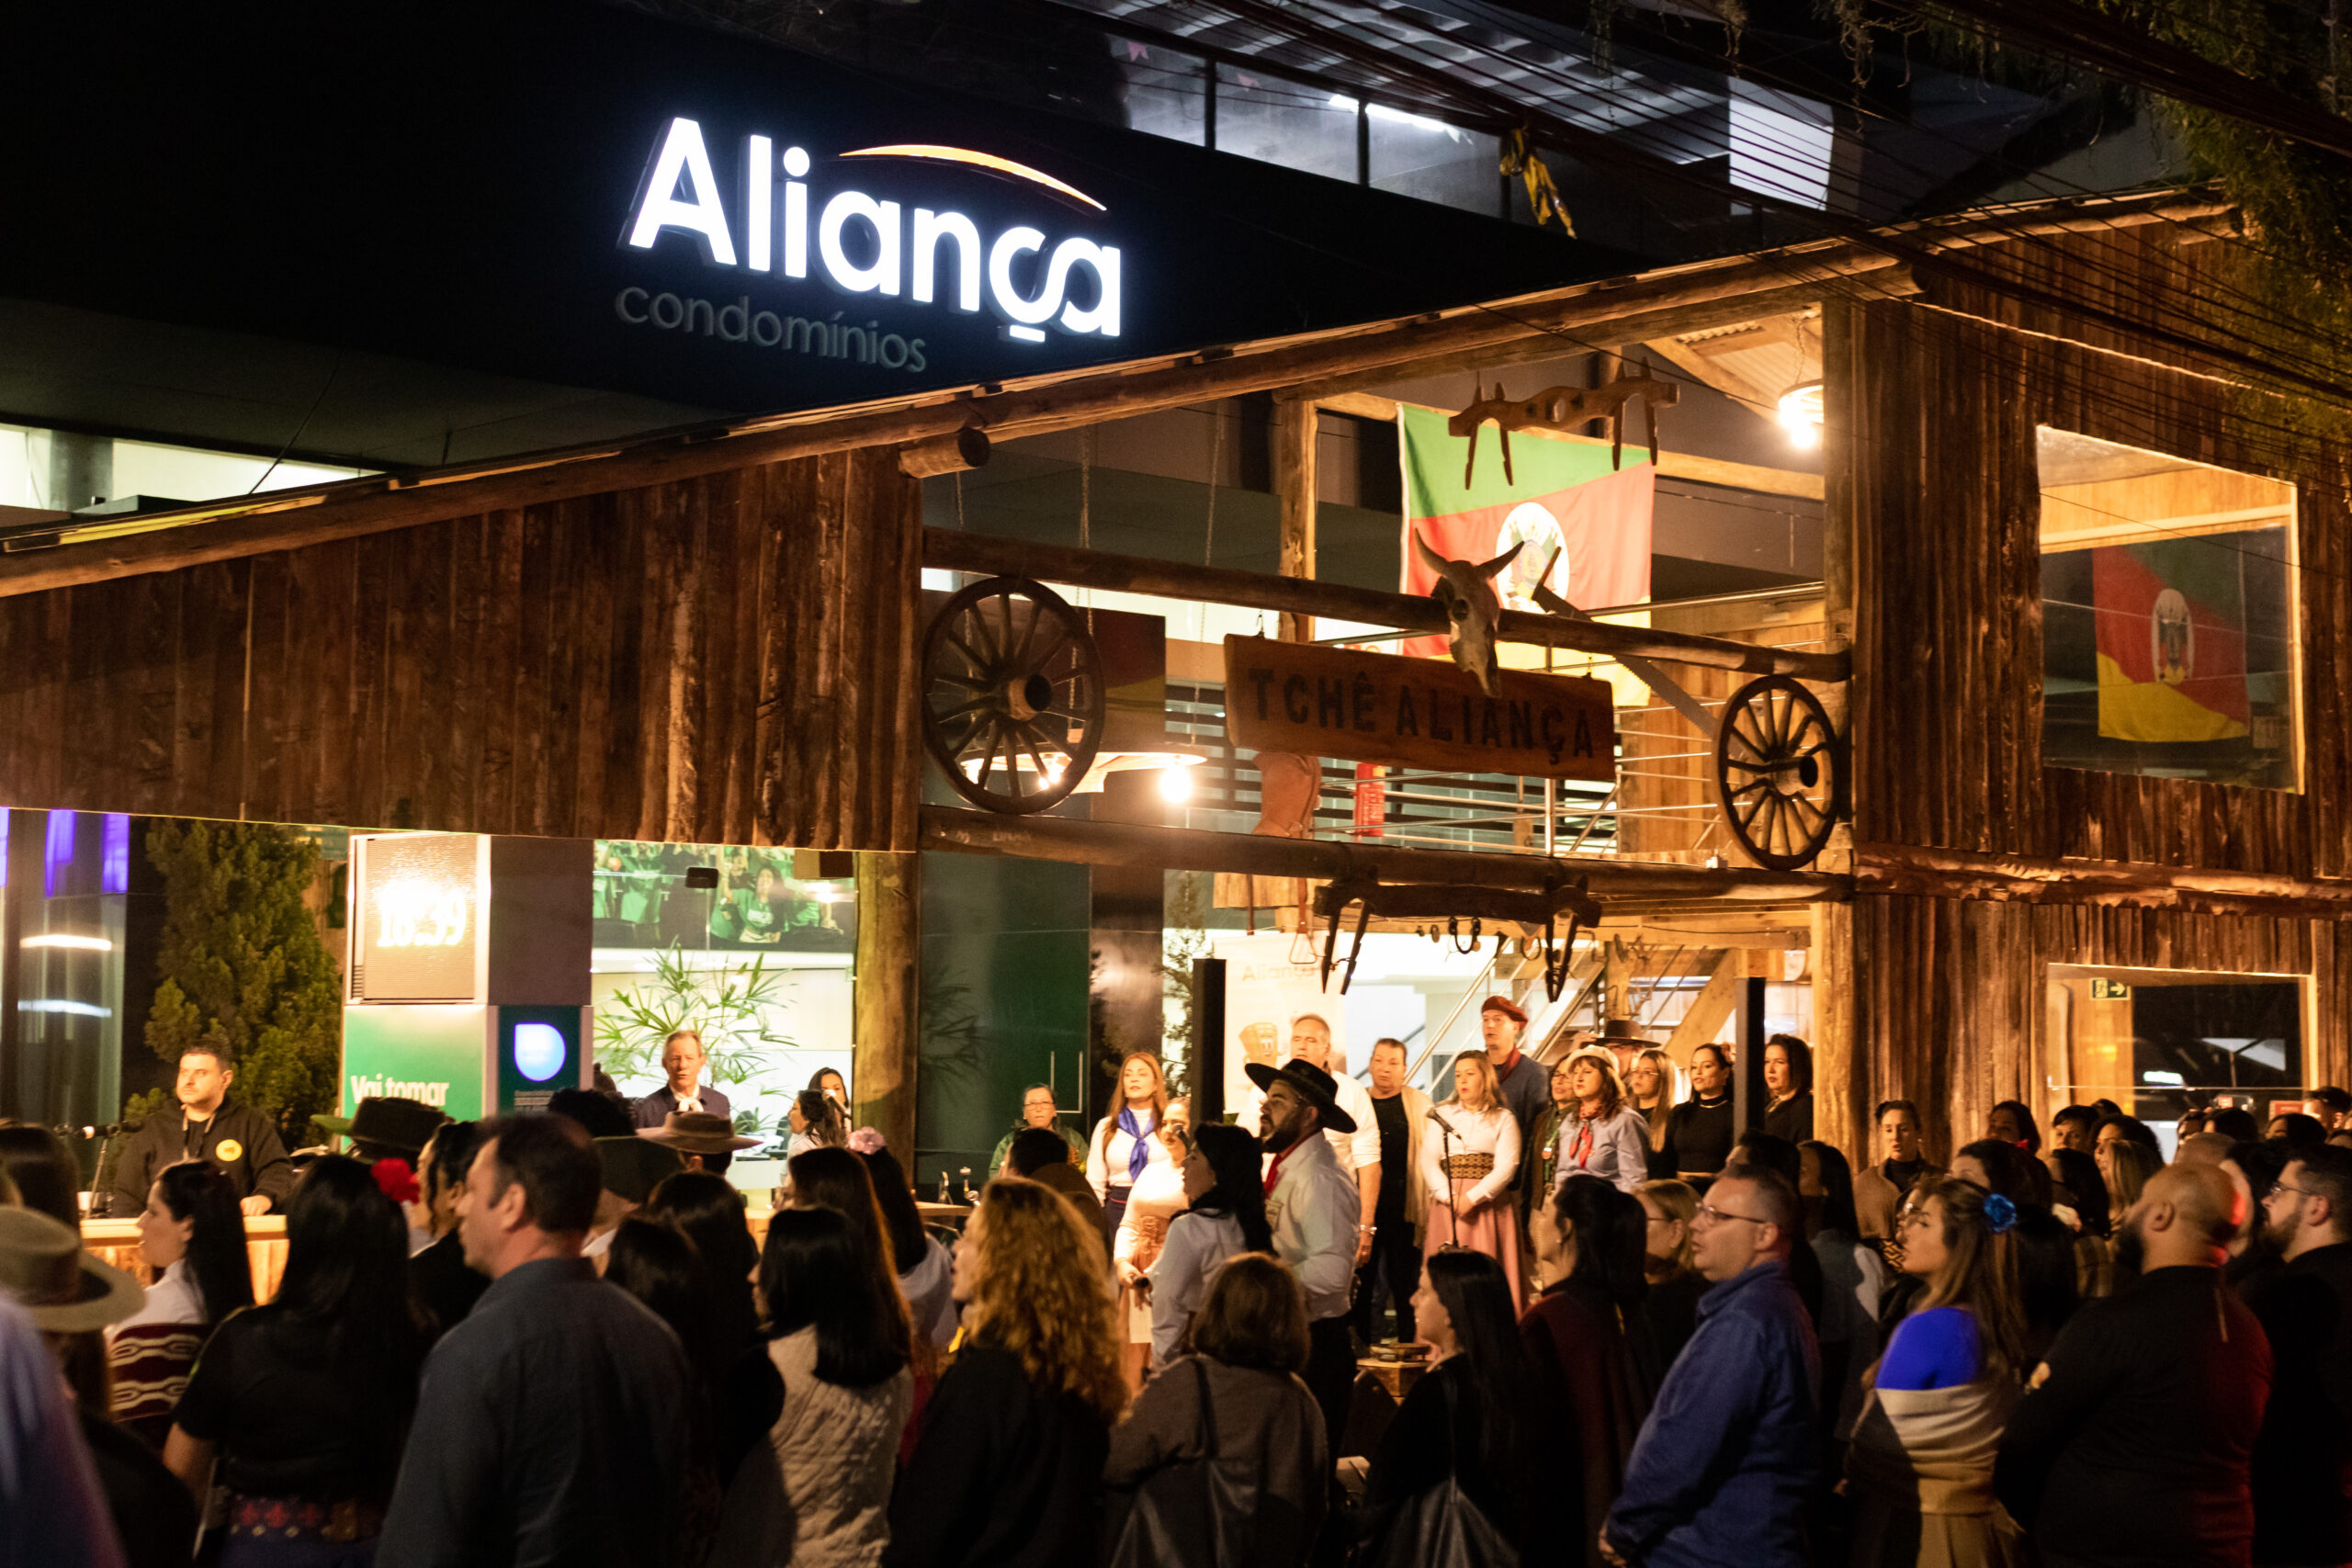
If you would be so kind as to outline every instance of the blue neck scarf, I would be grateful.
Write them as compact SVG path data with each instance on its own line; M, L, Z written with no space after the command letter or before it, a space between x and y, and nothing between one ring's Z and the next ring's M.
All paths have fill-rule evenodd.
M1140 1177L1148 1163L1149 1152L1147 1138L1155 1122L1148 1111L1140 1116L1130 1107L1123 1106L1114 1122L1118 1129L1128 1134L1134 1139L1127 1163L1130 1185Z

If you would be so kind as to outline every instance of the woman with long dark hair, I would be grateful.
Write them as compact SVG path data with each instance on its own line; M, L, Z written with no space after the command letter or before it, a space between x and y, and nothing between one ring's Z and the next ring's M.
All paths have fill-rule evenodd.
M1111 1424L1127 1402L1101 1241L1071 1204L1047 1187L1023 1179L1001 1179L986 1186L956 1247L955 1289L965 1315L965 1345L939 1383L914 1450L892 1494L886 1568L958 1568L1007 1563L1072 1564L1096 1562L1098 1504Z
M1385 1567L1418 1562L1419 1532L1403 1527L1415 1508L1438 1506L1441 1490L1451 1480L1495 1532L1528 1559L1555 1523L1543 1492L1557 1471L1555 1450L1535 1404L1533 1373L1517 1320L1514 1284L1498 1261L1485 1253L1453 1248L1428 1255L1414 1304L1420 1338L1432 1346L1431 1369L1410 1390L1373 1457L1367 1483L1374 1527L1367 1559Z
M1165 1240L1149 1270L1153 1365L1165 1366L1181 1352L1190 1322L1204 1300L1216 1274L1237 1254L1272 1250L1272 1233L1266 1212L1259 1141L1239 1128L1214 1122L1200 1127L1183 1165L1183 1190L1189 1206L1170 1222Z
M113 1377L113 1417L160 1450L201 1349L213 1329L231 1314L254 1303L251 1265L240 1201L226 1174L207 1161L196 1160L166 1167L152 1184L148 1204L138 1218L141 1260L160 1273L138 1313L107 1332L107 1357Z
M1792 1143L1802 1143L1813 1138L1815 1108L1811 1051L1806 1042L1793 1034L1777 1033L1769 1037L1763 1048L1763 1074L1770 1100L1764 1117L1764 1131Z
M2021 1536L1993 1497L1994 1456L2032 1359L2012 1232L2019 1213L2013 1200L1954 1177L1923 1179L1914 1189L1899 1221L1905 1271L1924 1277L1928 1287L1920 1306L1896 1326L1876 1368L1849 1455L1847 1474L1854 1504L1850 1562L1857 1568L1926 1568L1926 1564L2003 1568L2027 1561Z
M422 1338L407 1291L408 1227L403 1214L364 1164L331 1154L313 1162L292 1195L287 1216L288 1253L277 1297L223 1322L208 1343L175 1416L164 1461L199 1499L219 1461L219 1481L231 1494L230 1525L222 1568L338 1568L371 1560L416 1397Z
M1863 1403L1866 1371L1877 1360L1880 1349L1879 1314L1888 1278L1880 1250L1860 1240L1851 1168L1843 1153L1829 1144L1809 1139L1799 1145L1800 1170L1799 1192L1804 1212L1807 1238L1822 1270L1824 1303L1815 1327L1820 1349L1824 1406L1830 1417L1824 1436L1834 1444L1849 1440Z
M924 1228L906 1171L886 1147L863 1153L887 1235L891 1245L900 1293L907 1302L918 1347L917 1364L927 1372L932 1369L920 1348L926 1345L935 1351L944 1350L953 1340L959 1316L952 1293L952 1259L945 1247Z
M708 1379L715 1461L722 1485L773 1425L783 1402L783 1392L766 1351L752 1280L759 1262L759 1248L751 1235L742 1194L722 1175L692 1169L668 1177L650 1193L639 1215L673 1225L692 1243L707 1280L709 1329L701 1345L686 1342L690 1359L696 1359Z
M761 1257L760 1285L770 1309L768 1354L786 1390L784 1404L769 1432L770 1451L744 1464L729 1495L712 1562L764 1567L797 1563L872 1563L888 1539L888 1511L900 1438L910 1413L913 1389L903 1313L894 1282L876 1275L854 1224L833 1207L815 1206L779 1211L772 1219Z
M1664 1370L1640 1309L1647 1294L1645 1257L1645 1213L1640 1201L1594 1176L1572 1172L1561 1184L1548 1212L1536 1218L1555 1229L1557 1240L1546 1247L1564 1272L1541 1293L1519 1325L1542 1409L1565 1415L1575 1431L1581 1467L1580 1561L1600 1568L1599 1536Z
M1728 1048L1710 1042L1692 1048L1689 1068L1692 1098L1672 1108L1665 1149L1674 1176L1702 1189L1720 1173L1736 1140L1733 1122L1733 1059Z

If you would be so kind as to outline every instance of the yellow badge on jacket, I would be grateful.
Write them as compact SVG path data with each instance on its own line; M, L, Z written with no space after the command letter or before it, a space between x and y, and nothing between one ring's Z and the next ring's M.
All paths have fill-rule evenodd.
M224 1139L217 1146L215 1152L216 1157L224 1162L232 1162L240 1158L244 1151L241 1143L234 1139Z

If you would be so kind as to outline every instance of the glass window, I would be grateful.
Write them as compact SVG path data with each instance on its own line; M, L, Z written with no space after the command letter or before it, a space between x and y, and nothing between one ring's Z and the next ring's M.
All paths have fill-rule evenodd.
M1208 85L1203 58L1114 36L1108 41L1122 84L1121 93L1127 128L1197 146L1204 144Z
M1358 176L1356 102L1352 97L1222 63L1216 67L1216 149L1306 172L1353 182Z
M2152 1127L2170 1159L2180 1118L2190 1110L2245 1109L2266 1129L2273 1115L2303 1109L2302 985L2293 978L2167 972L2103 971L2053 965L2051 975L2053 1075L2059 1105L2109 1099Z
M2039 433L2044 657L2042 755L2052 766L2289 789L2297 789L2294 498L2290 485L2044 427Z
M1368 109L1371 184L1375 187L1489 216L1502 215L1502 188L1498 170L1499 144L1494 136L1451 126L1427 117L1374 103Z

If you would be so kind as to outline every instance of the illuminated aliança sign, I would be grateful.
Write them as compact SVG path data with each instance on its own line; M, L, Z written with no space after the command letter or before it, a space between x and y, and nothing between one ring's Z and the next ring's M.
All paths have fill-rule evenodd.
M970 315L992 310L1011 340L1042 344L1049 331L1112 340L1121 333L1120 251L1082 235L1052 236L1031 224L1014 224L984 240L979 225L963 211L886 200L853 187L811 195L809 152L758 133L746 137L740 193L730 205L697 120L678 116L661 131L622 232L623 247L650 253L665 233L686 236L707 265L792 282L817 278L847 294L903 300ZM749 299L718 306L631 287L616 298L615 309L625 321L715 335L921 370L922 340L875 337L856 326L751 310ZM840 153L845 159L903 159L968 167L1037 185L1061 202L1101 211L1103 204L1038 170L991 154L933 144L899 143ZM865 339L843 348L844 333Z

